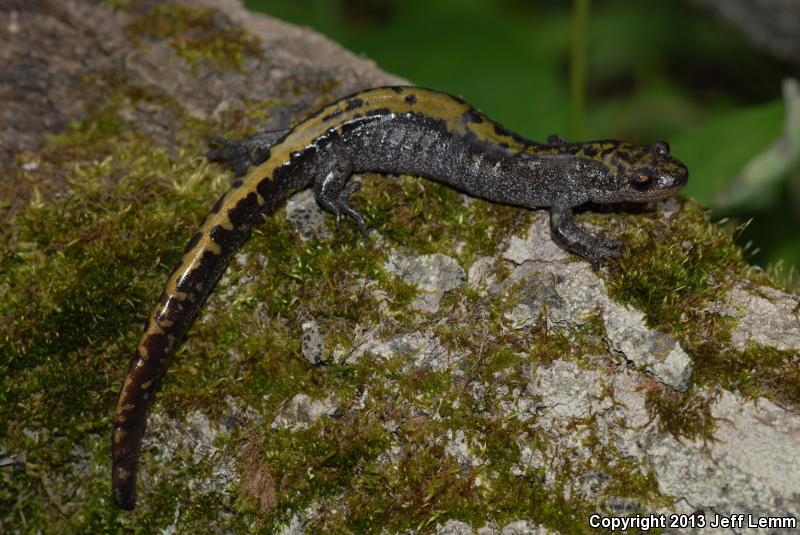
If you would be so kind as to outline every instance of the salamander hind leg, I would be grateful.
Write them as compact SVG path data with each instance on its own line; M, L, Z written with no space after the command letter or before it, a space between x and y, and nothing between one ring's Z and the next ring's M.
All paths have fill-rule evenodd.
M209 145L216 147L204 154L211 161L222 163L226 167L232 170L238 176L243 176L250 166L262 163L269 157L269 148L289 133L289 129L283 130L262 130L253 135L235 141L213 136L209 138Z
M340 216L346 216L352 219L366 241L368 239L368 229L361 213L350 205L350 196L360 189L360 183L348 180L352 173L352 168L349 162L340 160L336 162L330 170L323 176L315 180L314 186L315 198L320 206L336 215L338 225Z

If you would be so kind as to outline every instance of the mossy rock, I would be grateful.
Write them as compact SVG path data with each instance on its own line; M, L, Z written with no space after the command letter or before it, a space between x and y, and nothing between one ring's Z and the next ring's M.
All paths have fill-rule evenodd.
M175 358L151 413L142 457L139 506L132 513L118 510L110 494L110 429L116 394L144 323L185 243L232 177L203 158L207 134L238 136L260 126L284 127L340 95L392 78L352 57L353 70L334 71L299 57L293 74L248 100L239 97L253 68L264 77L290 61L240 25L245 13L235 6L224 13L204 5L125 2L110 8L135 58L156 47L186 79L217 73L234 88L205 91L194 100L138 76L144 69L95 75L82 86L80 98L92 104L38 147L18 153L5 172L16 183L40 184L59 178L46 193L0 207L7 221L0 239L0 531L91 532L177 530L183 532L232 531L389 532L487 529L491 534L508 525L526 529L590 532L589 515L680 511L681 499L709 511L777 513L799 495L790 465L798 452L800 366L786 307L798 297L765 289L778 284L748 263L734 241L735 229L710 223L704 209L686 198L649 208L580 214L579 221L621 237L628 246L621 260L596 268L568 256L537 264L536 257L507 259L511 237L547 248L543 214L469 199L443 186L412 177L365 176L355 199L374 232L367 244L353 227L324 216L325 234L304 240L282 209L259 225L221 279ZM615 349L606 328L608 315L629 305L645 314L638 331L669 338L686 352L693 366L691 385L681 394ZM440 295L432 312L413 307L422 290L389 267L392 254L412 259L444 254L469 278ZM741 344L737 329L754 307L733 299L734 290L762 297L786 317L784 345ZM301 353L303 322L322 325L325 360L314 366ZM599 292L575 315L576 291L559 274L579 276ZM317 43L320 38L286 26L287 35ZM714 489L734 480L739 491L723 495ZM765 435L774 449L758 450L755 443ZM178 20L165 32L156 22Z

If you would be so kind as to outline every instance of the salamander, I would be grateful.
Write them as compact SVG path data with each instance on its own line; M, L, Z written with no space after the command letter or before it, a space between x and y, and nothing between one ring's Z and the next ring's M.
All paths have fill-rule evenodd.
M171 274L148 320L125 377L113 417L112 450L112 486L116 502L125 509L133 509L136 501L136 472L149 406L172 357L218 278L262 215L273 211L291 191L313 187L318 205L333 214L350 218L366 238L368 228L360 212L350 204L350 197L360 186L348 178L354 173L371 172L393 175L410 174L445 184L467 194L493 202L529 208L550 207L551 237L564 249L594 262L619 256L619 242L584 232L572 219L573 208L588 203L649 202L675 195L688 181L687 167L672 156L666 142L641 145L612 140L572 143L558 136L550 136L545 143L534 142L510 131L459 98L442 92L407 86L370 88L335 101L285 131L263 132L239 142L227 142L209 157L226 162L242 175L213 207L196 233L189 240L178 265Z

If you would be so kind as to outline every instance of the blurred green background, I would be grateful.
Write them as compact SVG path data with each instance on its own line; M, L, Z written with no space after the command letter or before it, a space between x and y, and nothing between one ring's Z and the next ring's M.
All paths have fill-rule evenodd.
M768 149L783 133L785 109L781 91L782 79L800 74L798 66L783 62L754 47L741 33L705 10L679 0L578 0L572 1L538 0L246 0L247 7L297 24L310 26L352 50L374 59L381 68L418 84L459 94L498 121L530 138L541 140L556 132L571 139L614 138L644 142L665 138L691 171L686 194L713 208L714 219L728 218L736 224L750 222L738 237L743 245L750 244L751 261L776 270L788 284L797 286L796 266L800 266L800 126L795 125L794 147L778 156Z

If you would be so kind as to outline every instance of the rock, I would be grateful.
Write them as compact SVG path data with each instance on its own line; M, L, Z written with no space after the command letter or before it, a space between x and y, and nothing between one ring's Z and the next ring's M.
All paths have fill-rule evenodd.
M623 375L614 380L615 396L625 409L621 415L632 429L612 431L621 442L617 444L621 450L647 460L653 467L661 492L675 497L678 502L684 502L693 510L730 514L745 511L755 514L784 515L800 509L800 468L794 460L800 435L800 416L785 410L762 398L754 403L724 389L712 408L712 415L718 423L714 440L707 442L701 439L679 441L670 436L659 433L650 420L636 382ZM637 431L632 430L639 426L645 426Z
M515 328L525 328L534 324L545 310L549 322L566 328L578 326L588 321L597 313L601 313L610 345L635 366L643 368L664 383L680 391L688 389L692 371L692 361L678 342L665 334L656 332L645 326L643 313L616 303L609 298L603 281L592 272L590 266L584 262L569 263L525 261L514 270L508 279L490 289L490 293L497 294L506 289L522 284L518 292L523 296L518 304L503 315L513 323Z
M129 527L139 514L158 532L218 532L269 530L290 535L352 529L350 504L374 505L365 490L376 481L388 482L432 451L456 460L461 470L440 477L471 478L475 493L457 497L456 508L418 510L422 532L487 535L548 532L553 516L497 524L503 509L482 509L484 494L503 500L503 483L514 477L544 488L545 506L626 516L638 512L796 515L800 507L800 417L795 406L782 407L765 398L749 399L705 377L690 385L692 348L646 326L643 312L610 300L604 281L588 263L563 252L550 239L547 212L538 212L524 239L515 235L494 244L494 254L475 259L467 276L456 258L442 254L399 254L390 236L380 236L368 254L387 254L386 270L419 289L413 315L399 309L383 276L375 277L375 265L343 278L354 296L374 299L375 311L357 319L291 292L308 281L286 280L289 301L257 300L256 291L268 290L258 268L274 260L256 247L237 252L203 309L148 421L139 480L140 512L127 518L106 505L109 472L107 395L119 386L109 367L128 362L132 312L162 265L135 270L129 282L102 290L121 302L87 306L81 293L59 292L30 331L12 329L12 351L31 349L4 368L20 395L0 443L0 469L10 507L0 513L0 531L25 519L28 532L89 530L84 521ZM230 29L245 28L261 39L261 54L244 53L242 68L221 71L205 60L191 66L164 38L151 37L139 46L127 40L126 24L158 2L129 2L131 9L110 10L108 2L11 2L0 10L0 59L9 72L0 129L0 160L12 163L12 177L0 191L13 204L3 217L29 204L34 186L42 191L41 206L76 215L53 201L68 187L72 168L95 165L86 154L63 150L57 173L43 151L14 161L20 151L36 151L45 132L59 132L119 88L145 98L123 97L110 108L126 136L149 143L175 160L200 153L196 140L185 140L186 118L217 121L229 128L284 128L327 101L369 86L403 82L311 31L245 11L237 0L184 0L181 5L217 7L210 25ZM764 347L799 350L798 297L742 281L708 311L736 319L731 339L735 348ZM31 296L52 284L46 273L75 277L85 265L74 261L100 235L90 222L99 216L94 201L80 204L83 240L17 244L30 230L9 222L9 270L37 273ZM650 394L668 392L658 381L688 394L668 393L710 408L714 436L691 436L670 427L664 407L655 407ZM335 317L340 345L335 367L313 368L293 355L257 347L266 328L291 341L303 318L301 352L311 365L325 360L323 322L315 317ZM289 199L286 217L304 239L326 239L331 235L310 191ZM684 215L685 201L665 201L650 222L668 232ZM91 312L101 335L86 342L67 326ZM262 439L302 430L287 458ZM116 169L90 188L106 208L106 180L125 180L125 173ZM558 331L560 346L537 351L542 329ZM314 461L318 437L344 457ZM36 357L36 345L17 336L20 332L52 345L54 353ZM312 479L330 475L337 490L317 495ZM473 507L487 517L435 523ZM390 490L407 504L418 498L418 486L403 491L401 484ZM152 209L147 192L131 200L131 210ZM502 460L489 448L499 437L510 445ZM229 381L238 398L209 399L208 392L224 392ZM460 257L473 246L459 236L451 251ZM261 359L287 376L264 378ZM235 116L257 101L269 112ZM704 244L683 236L677 241L686 251ZM253 508L242 492L249 482L256 492ZM0 279L0 293L12 291L15 278ZM319 419L341 415L341 425L319 425ZM30 466L46 476L29 486ZM349 442L362 439L360 424L370 425L366 444ZM130 160L131 174L150 170ZM386 515L386 527L398 521L397 510ZM615 277L613 261L599 274ZM134 231L122 237L138 248ZM97 91L87 79L108 84ZM476 291L460 292L466 279ZM581 328L592 327L583 346ZM57 381L75 372L76 382ZM787 374L797 370L789 357ZM196 179L206 179L201 164Z
M548 320L559 326L566 328L582 325L589 320L598 309L603 307L608 301L604 283L593 273L586 263L569 263L565 264L533 261L529 260L524 262L515 269L507 279L489 289L489 293L496 295L507 289L521 285L515 295L522 295L522 301L530 312L530 320L535 321L544 304L548 304Z
M543 535L554 534L558 532L549 530L540 525L535 525L526 520L518 520L508 524L499 531L499 535Z
M513 234L509 240L508 246L501 256L506 259L511 261L518 265L528 261L548 262L555 261L561 261L569 258L569 254L556 245L550 237L549 216L547 212L540 210L536 215L528 230L528 237L524 240Z
M623 354L625 358L637 366L645 368L661 381L679 391L684 392L688 389L692 371L692 361L676 340L665 334L652 331L644 324L644 314L629 307L625 307L609 302L604 311L603 316L609 341L613 349Z
M507 415L516 417L524 421L538 416L540 422L552 418L578 418L586 414L592 406L592 399L600 395L601 389L599 372L591 370L581 370L575 362L556 360L549 365L530 371L531 379L523 393L519 393L511 404L505 404L503 408Z
M436 535L474 535L474 529L467 523L455 520L449 520L445 523L437 527Z
M539 320L541 315L546 311L550 320L555 318L554 312L563 309L566 305L564 300L557 290L555 281L549 275L542 275L534 271L520 277L526 279L524 285L520 288L521 298L519 303L510 311L504 313L504 317L511 321L513 329L523 329L531 327ZM523 272L528 273L524 268L518 268L517 275ZM529 263L525 266L529 268L534 264Z
M519 520L509 523L499 530L493 523L476 530L467 523L456 520L450 520L445 523L437 526L436 535L476 535L517 535L541 535L556 534L557 532L549 530L542 526L534 524L525 520Z
M289 402L271 424L271 429L276 429L285 428L294 431L305 429L321 417L334 415L337 407L337 402L334 396L330 396L323 400L311 400L306 394L296 394Z
M386 340L375 338L374 333L367 333L364 337L357 341L355 348L346 358L347 363L354 363L367 354L374 355L383 360L399 356L407 358L410 366L417 369L447 370L456 364L463 358L463 354L452 354L430 330L423 332L413 332L392 337Z
M6 2L0 5L0 27L16 31L0 31L0 61L6 79L15 81L2 87L4 106L0 107L0 165L10 164L17 153L41 148L44 134L62 131L72 121L81 119L96 103L98 91L87 90L87 76L98 82L114 79L154 94L167 96L196 118L209 119L222 110L240 108L246 103L282 99L282 105L271 109L266 124L252 125L279 129L317 105L321 90L297 92L298 80L306 87L330 87L332 97L343 96L367 87L409 84L406 80L379 70L371 60L349 51L311 29L300 27L245 9L242 0L186 0L180 3L190 9L209 8L215 10L210 23L219 31L243 29L260 39L260 49L269 59L244 53L243 69L220 69L203 60L193 65L178 56L165 39L147 39L137 47L128 37L132 33L125 28L141 10L113 9L95 2ZM170 148L175 148L182 122L170 107L144 98L133 106L121 106L118 113L133 129ZM35 187L46 200L70 186L64 174L51 173L46 181L12 180L7 188L0 180L0 198L11 201L11 208L0 213L6 221L12 217L19 207L29 202Z
M723 314L737 318L738 323L732 334L732 342L738 349L745 349L750 341L759 345L773 347L780 350L789 350L800 351L800 302L799 298L765 286L758 287L755 293L748 291L741 285L736 285L730 291L721 310Z
M289 522L278 531L278 535L305 535L308 533L307 528L307 522L298 515L293 515Z
M615 516L630 516L634 514L641 504L640 500L633 498L625 498L616 496L612 496L606 500L605 504L607 509Z
M680 208L680 204L675 197L671 197L665 200L657 202L658 210L662 215L662 217L665 221L669 221L673 216Z
M495 261L495 258L490 256L482 256L475 260L468 270L467 274L468 278L468 283L471 288L476 289L484 282L488 286L494 285L494 278L489 274Z
M654 469L660 492L690 506L689 511L701 510L723 514L745 511L763 515L788 515L800 508L800 467L794 460L800 440L800 415L781 408L763 398L754 403L724 389L712 406L712 415L718 423L714 440L705 442L702 438L677 440L670 435L661 433L646 409L640 383L633 374L624 370L600 380L595 370L585 370L570 362L554 361L548 368L533 375L524 395L536 405L537 425L542 433L557 437L555 448L541 457L533 454L531 448L521 448L521 464L537 471L543 464L551 470L562 466L563 459L572 456L573 467L583 458L591 459L591 452L580 447L581 439L586 433L586 418L591 417L602 443L614 448L620 455L642 462L644 470ZM592 467L575 472L571 479L573 487L580 487L580 481L597 481L597 472ZM614 403L600 395L606 385L612 387ZM608 508L622 508L623 504L616 497L609 497Z
M287 219L298 232L302 240L306 241L313 238L326 240L331 238L332 234L325 224L325 217L323 212L316 201L313 190L309 189L298 192L289 198L286 204L286 215Z
M320 321L315 321L303 322L302 327L301 352L308 362L314 365L320 364L328 359L324 352L324 346L325 338Z
M399 277L405 282L415 285L419 290L419 294L411 306L414 309L430 313L436 312L444 293L460 286L466 279L466 275L456 260L440 253L425 255L405 255L392 251L385 265L387 271Z
M485 462L472 453L466 435L463 430L451 430L447 432L445 449L445 453L455 458L462 470L466 471L485 464Z
M143 441L143 449L152 452L157 461L155 465L144 463L140 469L140 480L147 481L151 478L177 477L176 466L187 465L192 467L188 475L183 475L184 483L191 492L206 496L224 495L239 483L241 477L236 467L235 452L221 440L230 437L229 431L219 422L213 420L199 410L194 410L181 419L175 419L158 410L151 413L148 421L150 433L145 434Z

